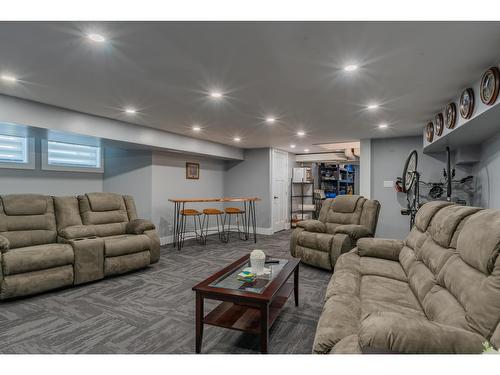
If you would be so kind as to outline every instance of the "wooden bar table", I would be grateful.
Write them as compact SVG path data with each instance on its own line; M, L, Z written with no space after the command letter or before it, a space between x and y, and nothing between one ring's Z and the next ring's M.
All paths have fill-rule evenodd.
M228 203L232 202L237 203L243 203L246 217L246 226L245 230L247 237L250 236L250 229L252 229L255 244L257 242L256 229L256 217L255 206L256 202L262 200L257 197L237 197L235 198L225 197L223 198L196 198L174 199L167 199L174 204L174 216L173 220L174 224L173 229L174 233L173 246L181 250L181 244L180 221L181 211L185 209L186 204L193 203Z

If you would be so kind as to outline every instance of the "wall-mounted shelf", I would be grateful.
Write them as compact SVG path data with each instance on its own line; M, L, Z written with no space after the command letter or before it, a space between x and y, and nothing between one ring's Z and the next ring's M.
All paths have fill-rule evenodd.
M498 103L460 125L457 124L456 128L441 136L436 138L433 142L429 144L424 140L424 153L436 153L445 151L447 146L454 150L460 147L478 145L482 143L500 132L500 103Z

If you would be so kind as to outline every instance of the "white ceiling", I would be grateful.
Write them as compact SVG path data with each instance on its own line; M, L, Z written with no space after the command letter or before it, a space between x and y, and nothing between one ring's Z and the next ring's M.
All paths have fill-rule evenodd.
M84 112L234 145L233 136L242 137L239 146L247 148L273 146L300 153L306 148L312 152L324 150L313 144L351 141L374 137L391 137L421 134L422 126L451 99L459 95L461 89L478 80L485 69L500 61L500 22L215 22L82 22L0 22L0 73L14 74L21 80L14 84L0 81L0 93L29 99ZM105 35L107 42L102 44L92 42L85 37L90 31ZM215 100L206 96L211 89L223 90L224 100ZM123 113L123 107L136 107L140 113L132 116ZM378 102L382 107L376 112L366 110L366 104ZM361 67L355 72L345 72L342 67L354 63ZM269 126L263 120L269 114L280 120ZM204 128L200 133L194 133L190 127L196 123ZM381 121L390 125L384 130L376 128ZM307 136L297 137L297 130L304 130ZM290 144L297 144L295 151L288 148Z

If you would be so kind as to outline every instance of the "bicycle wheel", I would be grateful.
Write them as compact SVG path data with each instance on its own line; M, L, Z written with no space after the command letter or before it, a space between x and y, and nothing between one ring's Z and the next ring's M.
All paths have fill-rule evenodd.
M402 179L402 189L405 194L412 188L415 181L415 172L417 171L418 159L418 154L416 150L412 150L408 156L404 165Z

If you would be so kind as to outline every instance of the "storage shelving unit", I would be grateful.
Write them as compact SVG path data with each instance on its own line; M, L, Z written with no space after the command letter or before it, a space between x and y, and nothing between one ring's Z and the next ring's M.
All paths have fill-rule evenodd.
M297 222L305 219L305 214L310 213L313 219L316 210L314 204L314 182L295 182L291 178L291 191L290 198L291 196L290 207L290 222L291 228L295 228ZM310 205L311 209L304 208L305 205ZM297 214L297 218L294 220L294 214Z
M318 173L320 184L320 188L324 191L327 198L334 197L338 195L354 194L355 170L351 164L340 164L320 163L318 166Z

